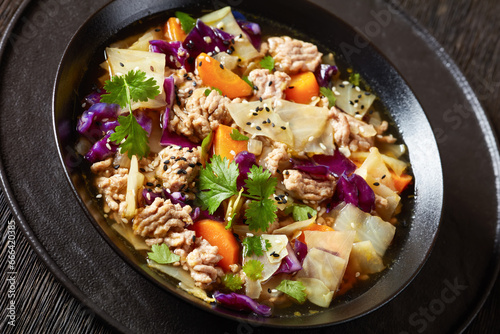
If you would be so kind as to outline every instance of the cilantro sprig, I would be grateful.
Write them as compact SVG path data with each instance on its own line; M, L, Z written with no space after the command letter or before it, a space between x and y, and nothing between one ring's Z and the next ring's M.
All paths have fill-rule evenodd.
M314 209L306 205L297 204L293 204L285 208L284 213L287 215L292 214L294 221L302 221L310 219L315 216L317 215L317 211Z
M307 296L306 291L305 293L306 288L302 282L298 281L287 280L283 280L276 288L278 290L285 293L286 294L295 299L300 303L306 302L305 301Z
M182 28L187 35L195 26L196 24L196 19L192 18L189 14L183 12L177 11L176 10L175 15L179 20L181 24Z
M249 278L253 280L257 280L262 278L262 274L264 267L264 265L258 260L257 260L251 259L253 260L249 260L241 267L244 272Z
M232 291L236 291L241 289L243 284L243 282L239 276L232 273L227 273L222 279L222 281L225 286Z
M160 245L154 244L152 247L152 252L147 253L150 260L152 260L159 264L168 264L180 261L180 256L175 254L171 252L169 248L166 244L162 244Z
M120 144L121 152L127 152L130 159L134 155L141 157L149 155L149 144L147 132L140 126L132 112L132 103L141 101L145 102L149 99L154 99L160 92L159 87L153 78L147 78L145 72L138 70L136 71L132 70L122 76L113 76L112 79L105 82L104 88L108 94L102 95L101 102L118 104L122 108L129 107L130 112L128 116L119 116L118 121L120 125L115 128L115 132L111 134L110 141Z
M268 239L264 239L260 236L250 236L245 238L242 242L242 243L244 247L244 256L248 257L254 254L258 256L264 255L264 251L268 251L271 246L271 244Z
M274 69L275 65L275 61L273 57L269 56L265 56L260 62L261 69L262 68L267 69L270 71L272 71Z
M242 134L236 129L233 129L231 133L230 132L230 136L233 140L240 141L244 141L249 140L249 137Z
M239 193L237 187L237 179L239 175L238 165L234 161L230 163L227 158L222 159L219 155L214 155L211 160L200 172L198 187L200 191L197 196L201 203L203 209L208 209L209 213L213 214L223 201ZM273 199L268 198L276 191L277 179L272 177L270 172L259 166L253 166L251 168L248 177L245 181L247 190L241 195L251 199L248 207L245 212L246 222L249 226L250 230L257 231L259 230L266 231L269 226L276 218L277 207Z
M350 74L349 78L349 82L354 85L357 86L359 86L360 82L360 74L358 73L354 73L354 72Z

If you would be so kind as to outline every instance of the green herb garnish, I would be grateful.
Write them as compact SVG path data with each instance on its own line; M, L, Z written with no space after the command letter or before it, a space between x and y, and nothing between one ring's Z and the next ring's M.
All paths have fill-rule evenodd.
M354 85L357 86L359 86L360 82L360 74L358 73L351 73L349 78L349 82Z
M293 204L285 208L284 212L287 216L288 214L292 213L294 221L303 221L311 218L317 215L317 211L314 209L306 205L297 204Z
M261 69L262 68L267 69L270 71L272 71L273 70L275 66L275 62L274 58L270 56L265 56L260 62Z
M160 245L154 244L152 247L152 252L147 253L150 260L152 260L159 264L168 264L180 261L180 256L175 254L171 252L169 248L166 244L162 244Z
M242 280L239 276L232 273L227 273L222 279L222 281L225 286L232 291L236 291L241 289L243 284Z
M283 280L276 288L278 290L297 300L300 304L301 303L305 302L307 295L305 292L306 287L304 286L302 282L298 281L287 280Z
M264 266L260 261L252 259L253 260L249 260L243 265L242 269L249 278L253 280L257 280L262 278L262 274L264 267Z
M320 91L322 95L326 97L328 99L329 105L328 107L330 108L334 106L336 102L336 99L334 95L332 90L326 87L320 87Z
M249 236L251 237L246 237L242 242L242 243L244 247L244 256L250 256L254 254L258 256L262 256L264 253L264 251L268 251L271 246L271 244L268 239L264 239L260 236Z
M231 133L230 132L230 136L233 140L240 141L244 141L249 140L249 137L242 134L236 129L233 129Z
M196 20L186 13L178 11L177 12L176 10L175 15L179 20L181 24L182 28L187 35L196 25Z
M244 76L242 77L243 81L244 81L251 87L253 88L254 86L252 82L250 80L248 76ZM274 65L273 66L274 68Z

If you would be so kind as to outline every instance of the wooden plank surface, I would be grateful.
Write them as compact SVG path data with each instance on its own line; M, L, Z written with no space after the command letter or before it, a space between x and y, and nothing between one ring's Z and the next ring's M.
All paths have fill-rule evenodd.
M404 0L394 2L399 4L406 12L417 19L438 41L451 56L466 76L491 120L497 134L500 134L500 113L498 109L500 102L500 45L498 35L500 31L500 1L494 0ZM110 329L92 314L84 309L54 278L37 257L18 228L15 229L17 316L16 326L12 333L111 333ZM0 191L0 228L1 242L0 265L2 269L0 286L1 306L0 333L6 333L8 300L5 296L10 286L8 279L8 253L9 223L12 217L4 196ZM500 282L498 279L492 293L481 311L465 333L498 333L500 329ZM7 1L0 0L0 34L4 33L6 27L21 2L20 0Z

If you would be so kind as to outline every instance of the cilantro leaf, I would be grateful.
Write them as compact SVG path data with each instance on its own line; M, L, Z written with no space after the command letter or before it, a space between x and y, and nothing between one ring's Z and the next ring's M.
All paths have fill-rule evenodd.
M265 56L260 62L261 69L262 68L267 69L270 71L272 71L273 70L275 66L275 62L274 58L270 56Z
M243 265L242 269L249 278L253 280L257 280L262 278L262 271L263 273L264 266L260 261L252 259L248 261Z
M224 275L222 281L225 286L232 291L236 291L241 289L243 284L243 282L239 276L232 273L227 273L229 274Z
M140 70L136 71L132 70L122 76L113 76L112 80L108 80L105 82L104 89L106 90L107 94L102 95L101 102L108 103L115 103L120 105L124 109L127 105L131 106L132 102L145 101L149 99L153 99L160 94L159 87L153 77L147 78L145 72Z
M248 191L247 197L255 199L249 203L248 208L245 212L245 215L247 219L246 223L249 225L250 230L257 231L259 230L266 231L269 226L277 217L276 213L277 209L275 202L268 198L273 194L274 194L277 183L277 179L272 177L270 172L268 170L264 170L262 166L252 166L248 175L248 179L245 181Z
M180 261L180 256L175 254L171 252L169 248L166 244L162 244L160 245L154 244L152 247L152 252L147 253L150 260L152 260L159 264L168 264Z
M186 13L178 11L177 12L176 10L175 15L179 20L181 24L182 28L187 35L196 25L196 20Z
M204 164L208 159L209 151L212 144L214 133L215 132L211 131L210 132L203 140L201 144L201 148L200 152L201 158L201 162Z
M242 243L244 247L244 256L250 256L253 254L260 256L264 254L263 250L267 251L271 246L271 244L268 239L264 239L260 236L252 236L250 237L246 237L243 241Z
M329 106L328 107L330 108L334 106L336 102L336 99L333 93L329 88L325 87L320 87L320 90L321 94L327 98L329 102Z
M219 155L214 155L211 160L210 163L206 164L206 167L200 170L199 185L200 192L198 194L198 198L201 200L203 209L208 209L210 214L213 214L220 205L222 201L234 195L238 194L236 182L239 175L239 171L236 163L232 162L230 164L227 158L222 159Z
M222 91L220 89L212 87L211 89L207 88L206 90L205 88L204 94L205 96L209 96L212 90L218 91L217 92L221 95L223 95Z
M264 170L262 166L253 165L250 170L248 174L248 178L245 182L248 189L248 193L252 196L261 197L259 198L265 199L274 194L277 183L277 178L271 178L271 174L269 170Z
M233 129L231 133L230 132L230 136L233 140L240 141L244 141L249 140L249 137L246 136L240 133L237 129Z
M211 89L207 88L206 90L205 88L204 95L208 97L210 95Z
M294 204L293 204L289 206L284 210L284 213L288 215L292 212L293 218L296 221L303 221L309 219L310 219L314 216L317 215L317 211L314 209L306 205Z
M287 280L283 280L276 288L278 290L285 293L286 294L295 299L300 303L301 303L305 302L306 298L307 295L305 291L306 287L304 286L302 282L298 281Z
M121 152L127 152L128 157L131 158L133 154L143 158L149 154L148 134L137 121L134 115L131 113L127 116L119 116L118 121L120 125L115 128L115 132L109 137L110 141L115 142L120 145Z
M251 86L253 90L254 85L253 84L250 80L248 76L244 76L242 77L243 81L245 81L249 86L250 84L250 88Z
M359 86L360 82L360 74L358 73L353 73L355 72L351 73L349 78L349 82L356 86Z

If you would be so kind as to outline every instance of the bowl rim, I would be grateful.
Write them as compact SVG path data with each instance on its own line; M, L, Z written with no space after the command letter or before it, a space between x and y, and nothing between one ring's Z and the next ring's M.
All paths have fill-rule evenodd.
M251 324L262 325L267 327L284 328L317 328L345 323L357 319L378 309L392 300L408 286L423 268L434 248L441 224L444 192L443 178L441 161L438 147L434 137L432 138L437 154L437 164L439 168L439 181L436 187L440 200L435 203L439 209L439 213L435 220L435 230L432 235L432 239L427 250L423 255L423 259L408 278L400 286L396 291L369 309L355 316L333 322L310 325L293 324L293 325L270 323L259 319L255 320L244 313L233 311L223 307L206 307L208 303L204 302L182 290L177 288L169 283L165 284L156 279L143 268L139 266L126 255L103 229L84 202L72 179L64 158L63 150L60 143L56 115L56 104L58 87L67 55L78 36L88 23L93 20L109 7L125 1L117 0L104 5L85 20L72 36L65 49L59 62L52 92L52 125L53 134L61 164L68 183L79 204L94 227L101 236L122 259L137 272L163 290L167 290L170 294L214 315L221 316L231 320L243 320ZM418 99L403 75L375 44L367 40L371 48L395 71L417 103L427 120L426 125L430 125ZM147 21L151 17L180 7L171 7L155 12L149 12L143 19ZM351 26L339 16L329 12L330 15L347 27L352 30ZM312 3L306 0L300 2L322 9L317 3ZM119 30L126 29L130 24L127 24ZM326 310L338 307L332 306ZM110 321L108 316L105 320ZM131 24L138 22L134 20ZM391 117L395 116L390 112ZM401 137L405 137L400 133ZM372 286L367 291L373 288Z

